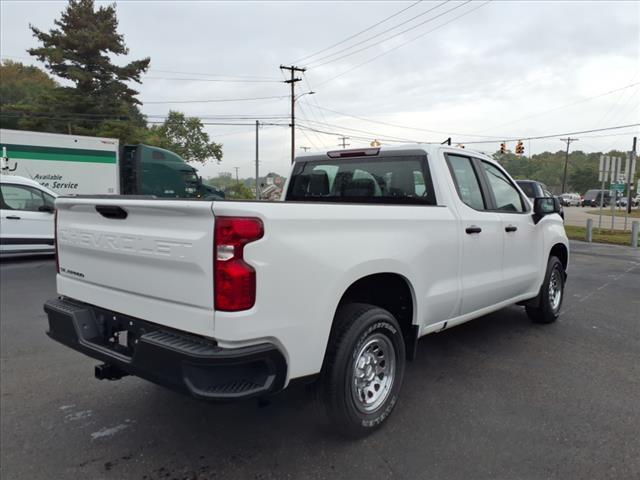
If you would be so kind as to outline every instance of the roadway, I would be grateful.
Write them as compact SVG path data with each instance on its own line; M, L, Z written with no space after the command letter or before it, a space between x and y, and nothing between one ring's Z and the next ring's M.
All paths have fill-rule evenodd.
M96 362L47 338L42 303L55 295L54 266L52 259L0 262L0 392L1 477L5 480L124 479L359 479L363 478L432 479L565 479L569 478L640 479L640 267L640 255L629 248L573 242L570 275L561 318L553 325L532 325L520 307L512 307L421 340L417 360L408 365L399 405L382 430L361 441L344 441L317 422L312 397L306 389L288 390L263 407L254 401L224 405L207 404L129 376L115 383L92 378Z

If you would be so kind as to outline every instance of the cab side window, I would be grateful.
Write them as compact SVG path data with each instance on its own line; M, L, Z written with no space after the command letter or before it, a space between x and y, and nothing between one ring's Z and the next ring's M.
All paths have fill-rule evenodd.
M3 208L14 210L38 212L45 203L42 192L36 189L30 187L19 185L4 184L0 187L3 201Z
M500 211L507 212L520 213L525 211L524 203L518 191L508 178L495 166L485 161L482 161L482 166L488 180L489 188L491 188L496 204L496 209Z
M486 204L482 192L479 180L475 172L471 158L455 155L447 155L447 162L460 198L465 204L474 209L479 210L486 210Z

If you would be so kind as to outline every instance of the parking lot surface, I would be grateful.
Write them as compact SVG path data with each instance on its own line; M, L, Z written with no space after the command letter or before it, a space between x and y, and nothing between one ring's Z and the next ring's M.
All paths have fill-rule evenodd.
M532 325L521 307L511 307L420 341L417 360L408 365L400 402L384 428L365 440L347 441L335 436L317 421L311 394L304 388L287 391L261 406L255 401L223 405L207 404L130 376L115 383L93 379L95 361L54 342L45 335L47 324L41 304L55 295L55 268L52 259L11 260L0 263L1 299L0 321L1 373L1 475L3 479L277 479L300 478L497 479L640 478L640 255L629 248L573 242L569 278L561 318L553 325Z

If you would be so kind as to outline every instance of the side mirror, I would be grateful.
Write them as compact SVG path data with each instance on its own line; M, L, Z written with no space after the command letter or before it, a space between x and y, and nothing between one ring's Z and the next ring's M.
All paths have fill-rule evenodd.
M560 207L560 203L557 198L551 197L542 197L540 198L535 198L534 201L534 214L533 212L534 223L538 223L544 216L555 213L560 213L561 209Z
M49 205L42 205L38 207L38 211L42 212L53 213L54 213L54 207Z

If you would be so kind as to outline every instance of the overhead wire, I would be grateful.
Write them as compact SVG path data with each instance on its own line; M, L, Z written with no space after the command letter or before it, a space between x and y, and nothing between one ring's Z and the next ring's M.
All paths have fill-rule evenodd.
M494 138L499 139L503 137L498 136L482 135L440 130L435 130L418 127L414 127L376 120L369 119L365 117L359 116L338 111L323 107L317 106L314 108L317 108L348 117L372 123L384 125L393 127L418 131L422 131L430 133L434 133L446 135L458 135L471 137ZM310 107L314 107L314 106L305 101Z
M356 46L360 45L369 41L369 40L376 39L382 34L387 33L395 29L396 27L387 30L379 34L357 43L350 47L340 50L334 54L328 55L306 65L309 68L315 68L329 64L343 59L374 47L406 33L435 20L471 2L473 0L466 0L466 1L404 30L397 32L390 36L379 40L371 44L340 56L323 62L322 60L327 59L343 52L347 51ZM449 0L445 0L445 1L430 9L423 13L428 13L451 1Z
M182 104L205 103L220 103L231 102L250 101L267 100L289 98L289 95L281 95L279 96L251 97L241 98L212 99L202 100L180 100L158 101L143 101L142 104Z
M508 139L504 139L505 142L511 142L521 140L533 140L553 138L564 136L577 135L588 133L613 130L640 126L640 123L607 127L602 128L568 132L537 136L525 136L513 137ZM483 141L456 141L456 143L465 144L463 145L479 144L496 143L496 140L489 140Z
M321 86L331 82L353 71L374 61L383 56L387 55L392 52L439 29L485 6L493 0L488 0L478 6L471 9L429 30L387 50L336 75L318 84L318 86Z
M307 119L308 122L317 124L321 126L325 126L331 128L336 128L342 130L342 134L346 132L352 132L363 133L369 135L368 140L379 139L383 137L390 139L392 138L397 141L407 143L429 143L424 141L399 137L392 135L388 135L378 132L373 132L350 127L346 127L342 125L333 124L329 123L315 122Z
M209 82L226 83L283 83L278 80L266 80L244 79L224 79L202 78L190 78L168 77L163 77L145 76L144 79L147 80L179 81Z
M501 127L503 126L521 122L521 121L542 115L589 101L605 96L640 85L640 82L636 82L631 84L599 94L581 99L549 109L525 116L487 128L486 130L490 130Z
M408 10L421 2L423 0L419 0L393 14L362 30L356 33L351 35L344 39L338 42L304 57L298 59L290 64L297 64L333 48L346 42L362 34L367 32L393 18Z

